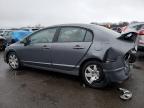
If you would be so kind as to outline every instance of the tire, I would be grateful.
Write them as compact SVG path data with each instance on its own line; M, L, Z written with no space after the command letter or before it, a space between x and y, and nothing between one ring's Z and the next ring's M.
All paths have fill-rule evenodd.
M17 70L20 69L21 66L20 61L18 57L15 52L10 52L8 55L8 56L7 60L9 65L13 70Z
M1 46L0 49L0 51L4 51L5 50L5 46Z
M3 43L4 42L0 40L0 50L1 52L4 48Z
M4 50L3 46L0 46L0 51L3 51Z
M88 86L94 88L102 88L107 86L108 84L107 78L106 80L104 73L103 74L103 70L101 62L97 61L90 61L88 62L83 65L81 75L83 83L84 83Z

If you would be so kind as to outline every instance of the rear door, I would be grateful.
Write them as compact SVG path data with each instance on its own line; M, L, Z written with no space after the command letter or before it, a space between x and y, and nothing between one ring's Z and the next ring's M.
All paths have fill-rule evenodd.
M49 29L45 29L37 32L28 37L28 38L30 41L31 42L27 45L26 46L22 45L20 49L19 47L18 53L21 59L24 64L33 65L44 67L50 67L51 65L51 45L53 41L53 39L55 35L57 28L47 28Z
M57 42L53 43L52 48L52 63L54 68L64 70L70 70L74 69L77 64L84 56L88 50L92 42L92 38L93 38L92 32L88 31L85 29L77 27L61 27L59 34L57 38Z

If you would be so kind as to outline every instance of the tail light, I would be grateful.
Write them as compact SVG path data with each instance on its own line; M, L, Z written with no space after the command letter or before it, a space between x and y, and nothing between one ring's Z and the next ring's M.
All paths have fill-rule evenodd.
M138 33L138 35L144 35L144 28L142 31L141 29Z
M144 29L140 30L138 33L139 39L138 43L140 44L144 44Z
M139 44L144 44L144 40L139 40Z

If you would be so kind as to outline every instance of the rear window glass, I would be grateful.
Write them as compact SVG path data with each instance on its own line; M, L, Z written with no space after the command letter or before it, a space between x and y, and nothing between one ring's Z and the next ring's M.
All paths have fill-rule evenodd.
M93 37L93 36L92 32L88 31L87 30L86 35L84 41L85 42L91 42Z

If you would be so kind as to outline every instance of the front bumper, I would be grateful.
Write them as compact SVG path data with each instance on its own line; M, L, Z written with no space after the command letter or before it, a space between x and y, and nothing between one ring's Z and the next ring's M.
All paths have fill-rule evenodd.
M1 40L0 41L0 48L3 48L3 51L5 49L7 45L5 40L3 39Z
M7 63L8 63L7 60L7 55L9 50L7 46L4 52L4 62Z
M127 79L128 79L130 70L130 66L129 63L122 59L124 58L120 57L116 60L118 61L105 63L103 64L104 70L105 75L107 79L107 80L113 83L118 83L122 82Z

